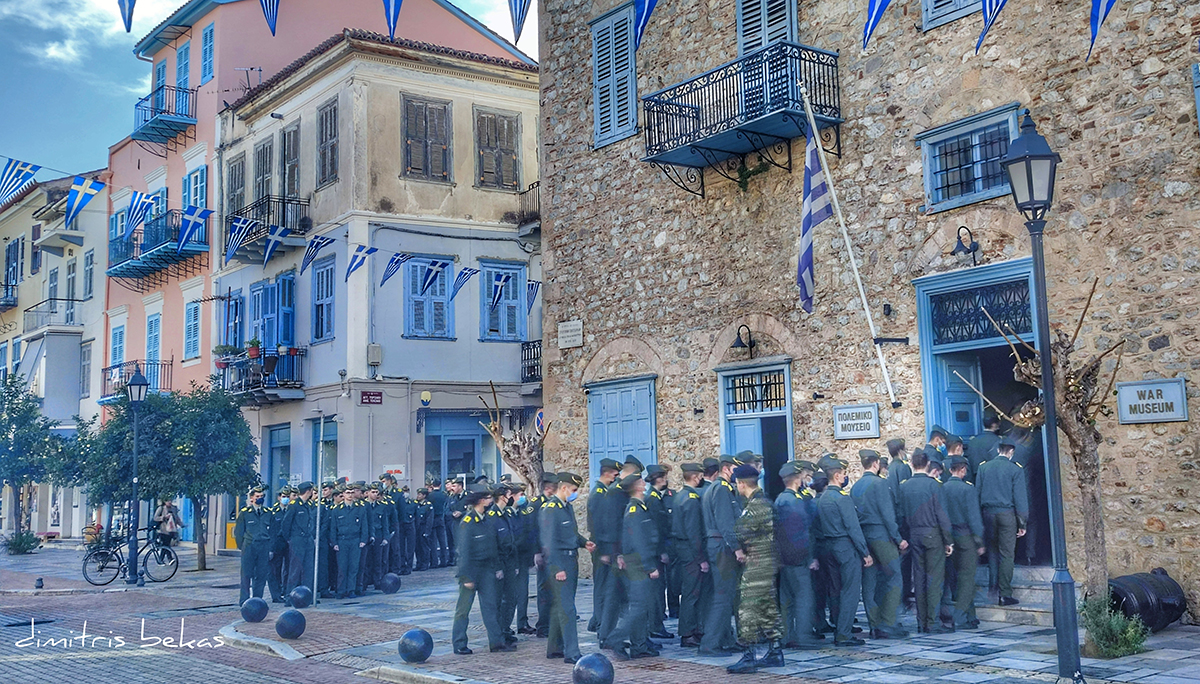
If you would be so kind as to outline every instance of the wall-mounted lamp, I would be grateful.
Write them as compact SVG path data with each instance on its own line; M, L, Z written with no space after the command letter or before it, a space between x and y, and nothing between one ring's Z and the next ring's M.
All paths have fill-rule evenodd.
M960 226L957 235L957 242L951 254L955 256L970 254L972 258L972 266L978 265L975 256L979 249L979 244L974 240L973 235L968 227L964 226ZM964 243L962 235L965 230L970 243Z
M883 306L883 312L884 316L891 316L893 312L893 306L889 303L884 303Z
M282 120L284 119L284 115L280 113L276 112L272 112L270 115L271 118L278 120Z
M753 359L755 343L752 338L751 331L747 325L744 324L738 327L737 337L731 345L730 349L749 349L749 358ZM743 341L741 333L744 328L746 332L746 340Z

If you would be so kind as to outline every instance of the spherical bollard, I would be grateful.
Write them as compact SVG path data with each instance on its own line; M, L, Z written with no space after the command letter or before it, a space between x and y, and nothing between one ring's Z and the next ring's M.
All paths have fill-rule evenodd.
M253 597L246 600L241 607L241 615L246 622L261 622L267 615L269 611L269 605L261 598Z
M430 657L434 646L432 637L428 632L422 629L412 629L405 633L398 642L398 653L407 663L422 663Z
M297 639L302 635L306 627L306 621L303 615L299 610L291 609L280 614L276 621L275 627L278 635L285 639Z
M387 573L381 578L378 588L386 594L394 594L400 589L401 583L401 578L394 573Z
M614 677L614 672L612 664L607 657L599 653L593 653L583 657L575 664L572 673L573 684L612 684Z
M307 587L303 585L298 585L289 595L293 607L299 609L308 607L312 603L313 597L312 591Z

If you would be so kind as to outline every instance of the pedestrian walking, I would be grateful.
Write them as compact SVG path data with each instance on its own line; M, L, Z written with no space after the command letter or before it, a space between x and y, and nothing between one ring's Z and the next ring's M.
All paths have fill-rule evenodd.
M493 502L492 492L484 485L475 485L464 499L469 508L460 525L457 538L460 545L458 569L456 575L459 585L459 595L454 615L452 638L454 653L464 655L473 653L468 646L467 630L469 614L477 595L479 599L481 616L485 626L490 652L517 650L515 645L506 642L499 621L499 583L505 575L500 565L497 526L494 521L497 516L489 516L489 508Z
M595 544L579 535L571 502L575 500L584 480L573 472L558 473L556 493L540 508L539 519L540 540L551 596L550 620L548 630L547 658L563 657L565 663L574 664L582 657L578 644L575 597L578 579L578 549L594 550Z
M902 590L900 555L909 545L902 539L896 519L896 508L891 487L887 481L880 477L881 458L877 451L865 449L859 452L864 474L853 486L850 492L858 511L861 527L873 560L871 564L863 569L862 595L873 639L901 638L908 635L898 622Z
M1016 539L1025 535L1025 527L1029 512L1026 480L1023 468L1012 460L1015 446L1011 441L1002 441L998 448L998 455L980 467L976 486L978 493L988 551L989 577L989 587L998 589L1000 606L1017 605L1018 601L1013 595L1012 581L1014 566Z
M812 631L813 611L812 573L820 566L814 557L811 537L814 520L814 503L811 497L802 493L816 466L806 461L794 461L783 465L779 473L785 488L774 502L775 536L780 558L779 589L782 638L787 648L808 649L819 648L822 640L816 638Z
M739 543L744 555L743 561L744 569L740 577L739 628L739 638L745 649L742 659L726 669L731 674L751 673L762 667L782 667L785 663L782 649L780 612L775 595L775 580L777 571L774 514L771 503L759 486L759 471L751 465L742 464L733 471L738 493L745 502L743 511L735 524ZM756 646L766 643L769 650L761 660L756 658Z
M953 552L953 535L943 498L942 487L931 475L931 460L926 450L916 450L911 457L912 476L901 485L901 498L904 517L908 524L910 552L913 556L913 577L919 632L939 634L954 631L938 623L946 558Z
M498 595L498 623L506 641L513 644L517 641L512 625L516 610L518 570L518 545L519 530L515 527L518 523L515 511L511 505L514 489L505 484L500 484L493 491L493 503L487 513L496 533L498 550L498 567L504 572L497 585Z
M864 640L854 636L854 618L862 590L862 568L873 566L873 559L861 528L853 500L843 488L847 481L847 463L837 458L823 466L830 483L817 501L822 536L827 546L827 561L835 566L829 569L828 577L832 584L830 593L838 596L834 643L837 646L864 645Z
M711 603L704 621L704 628L699 653L705 656L715 656L739 652L731 624L744 554L737 539L736 522L742 512L737 493L730 481L737 464L733 456L723 455L719 460L719 469L712 483L702 496L703 519L707 537L706 550L710 565L713 587Z
M629 586L628 610L624 612L616 629L609 637L614 644L614 652L623 659L653 657L659 654L660 648L650 641L650 629L657 606L655 595L661 575L659 568L659 532L657 523L646 502L646 483L639 474L631 474L622 479L618 487L630 499L623 516L621 548L624 566L623 570Z
M964 457L952 457L947 465L952 477L942 486L954 540L954 549L950 561L955 570L956 580L952 618L955 629L977 629L979 624L975 611L975 579L979 557L986 552L983 536L984 531L978 493L976 489L965 479L970 469L970 462Z
M699 647L702 631L701 596L705 589L705 579L711 573L706 553L707 536L704 527L699 488L703 474L703 467L695 463L683 463L681 469L684 485L675 495L671 518L672 549L674 553L672 560L679 570L680 580L680 594L678 618L678 632L681 647Z
M240 583L239 606L252 596L261 598L269 571L269 563L271 552L273 515L270 509L262 505L266 489L260 485L251 489L248 494L248 505L241 508L235 523L233 535L238 548L241 552L240 565Z
M315 593L314 576L314 559L317 525L317 506L313 500L314 486L312 482L306 480L297 486L297 501L288 505L282 524L281 536L287 540L289 556L287 580L284 585L285 603L291 605L290 592L298 586L306 586Z
M171 499L163 498L153 514L153 521L157 524L156 531L158 543L162 546L172 546L178 539L180 529L185 526L178 510Z
M604 599L607 593L612 567L615 562L616 550L620 529L611 529L611 519L605 516L605 496L619 473L621 465L613 459L603 458L600 462L598 478L589 493L586 503L586 525L589 539L595 544L596 548L592 555L593 581L593 611L587 626L588 631L598 632L604 613ZM597 525L598 520L604 523Z

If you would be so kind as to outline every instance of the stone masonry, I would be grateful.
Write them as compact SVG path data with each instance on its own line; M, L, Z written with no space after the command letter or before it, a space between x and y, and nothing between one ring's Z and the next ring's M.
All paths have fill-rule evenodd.
M842 239L833 219L819 226L815 235L816 297L814 314L803 313L795 280L800 224L803 139L793 142L794 173L776 169L750 179L747 192L709 172L706 199L683 193L646 162L641 134L596 150L592 146L592 49L588 22L619 5L617 0L550 0L541 6L542 216L545 244L545 398L552 429L546 449L548 466L588 471L586 382L656 372L658 453L663 462L695 461L720 451L716 365L746 357L729 347L742 323L753 330L757 356L791 355L795 445L798 456L814 456L831 449L852 457L866 443L832 441L831 405L879 401L883 434L921 443L925 428L913 277L968 267L971 259L950 256L958 226L968 225L981 245L980 264L1029 255L1028 234L1008 195L950 211L925 215L921 151L913 136L924 130L1013 101L1031 109L1041 132L1063 159L1046 237L1052 324L1074 327L1094 276L1101 281L1079 341L1081 361L1127 339L1120 380L1188 377L1191 414L1200 415L1200 344L1196 290L1200 276L1200 143L1190 71L1200 28L1200 4L1171 2L1118 3L1088 59L1088 3L1021 2L1007 5L977 56L973 49L983 22L979 12L924 33L917 1L893 2L865 53L860 45L867 0L799 1L799 42L840 53L843 157L829 157L880 336L912 338L914 345L884 347L901 408L890 410ZM1110 569L1115 575L1164 567L1183 584L1193 606L1200 598L1200 439L1188 423L1119 426L1114 415L1097 424L1107 443L1101 455ZM636 56L639 96L685 80L737 57L735 1L660 0ZM1077 488L1063 437L1064 499L1073 573L1082 574ZM558 321L583 319L584 347L559 351L555 338Z

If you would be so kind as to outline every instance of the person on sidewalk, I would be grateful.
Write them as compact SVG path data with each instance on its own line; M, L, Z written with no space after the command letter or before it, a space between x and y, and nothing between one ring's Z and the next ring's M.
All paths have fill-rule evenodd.
M361 550L365 546L366 528L367 522L353 500L350 486L344 485L337 490L336 503L330 511L330 524L337 562L337 598L342 599L350 597L355 593Z
M710 573L705 549L706 541L701 504L701 495L698 488L702 479L703 467L695 463L684 463L681 467L684 487L675 494L671 518L672 548L675 554L673 561L679 565L681 589L678 617L678 631L681 647L699 647L702 626L700 609L704 580Z
M290 555L288 565L289 571L284 590L287 595L286 604L291 605L290 592L298 586L304 586L315 592L314 579L314 559L317 525L317 507L313 500L314 486L310 480L297 485L298 498L296 502L288 506L283 522L282 535L287 541Z
M156 532L159 544L163 546L171 546L177 541L180 529L185 526L183 522L178 509L174 504L173 500L164 498L154 512L153 520L157 525Z
M536 605L538 618L534 626L536 638L547 638L549 633L550 617L552 602L552 579L548 571L541 541L541 508L556 496L558 487L557 474L552 472L543 472L540 481L540 496L532 500L534 528L534 540L537 550L534 556L537 592Z
M388 508L387 513L389 533L387 551L384 557L382 575L390 572L399 575L401 568L401 547L403 543L400 520L401 504L399 500L400 493L397 489L394 476L385 472L378 477L382 487L380 498Z
M813 608L812 572L820 566L814 557L811 538L814 504L811 498L802 494L807 479L816 468L808 461L793 461L783 465L779 473L785 488L774 501L775 537L780 557L779 588L782 637L787 648L806 649L819 648L822 640L816 638L812 632Z
M901 538L896 519L896 509L891 487L879 474L882 466L880 455L875 450L863 449L858 453L865 474L851 487L851 494L859 514L861 527L874 563L863 569L862 594L872 636L876 639L902 638L908 635L898 623L902 589L900 555L909 545Z
M978 629L979 622L975 614L975 580L979 556L986 552L983 539L983 526L978 494L975 488L965 479L970 470L970 461L962 456L950 458L948 466L952 477L942 486L954 538L954 551L950 559L956 573L955 598L952 617L955 629Z
M1012 460L1016 445L1009 441L1002 441L998 448L998 456L987 462L980 467L976 485L978 492L988 550L989 576L989 586L998 588L1000 606L1016 605L1019 601L1013 597L1012 579L1013 575L1016 540L1025 534L1025 527L1029 512L1027 487L1023 468Z
M943 584L945 560L953 551L953 535L943 498L942 485L929 475L931 460L926 450L916 450L911 457L911 466L915 474L901 485L901 499L904 516L909 528L909 553L913 555L914 581L919 632L939 634L954 631L938 623L938 616Z
M856 646L866 644L862 639L854 636L854 619L862 592L862 573L864 567L871 567L874 562L861 528L853 500L843 489L847 482L847 462L836 458L834 463L827 463L824 468L830 483L817 502L820 518L821 534L827 545L827 559L837 567L831 567L828 576L833 585L830 594L838 596L834 646Z
M392 533L391 518L394 513L394 506L381 496L382 486L377 482L371 484L367 492L367 508L369 512L369 561L363 585L377 588L382 577L387 571L387 560L389 553L389 539Z
M600 473L586 501L586 523L589 539L595 543L596 549L592 555L593 579L593 612L587 626L588 631L597 632L604 613L604 601L615 558L616 541L620 531L611 529L607 524L596 524L605 518L605 497L621 469L620 463L612 459L605 458L600 460Z
M535 634L536 630L530 625L528 613L530 568L534 565L534 558L538 550L537 526L536 522L537 511L526 493L526 486L523 482L512 485L516 490L516 499L513 505L514 515L516 519L514 527L517 531L517 567L516 592L514 596L516 612L515 617L517 634Z
M417 504L414 498L410 493L408 485L400 487L399 494L402 498L402 504L399 511L401 531L404 539L404 547L401 562L401 569L399 574L404 575L410 574L416 566L416 558L418 551L418 540L416 520L417 510Z
M746 674L755 672L760 668L783 667L785 663L782 648L779 607L775 599L776 553L774 514L771 503L759 486L759 471L748 463L737 467L733 472L738 492L744 502L743 512L735 524L740 547L745 556L744 567L740 580L740 600L738 608L739 637L746 650L739 661L726 669L730 674ZM769 648L762 660L756 659L756 646L762 643L767 643Z
M500 565L499 548L495 516L490 516L488 510L493 502L493 495L486 485L474 485L465 500L469 508L462 520L457 537L459 544L459 562L456 574L459 585L459 594L452 629L452 641L454 654L467 655L473 653L468 647L467 631L469 615L476 597L479 598L481 616L485 626L490 652L515 651L517 646L506 642L499 621L499 583L505 575Z
M245 603L252 595L261 599L269 570L272 536L271 530L273 515L269 508L262 505L266 489L260 485L250 489L248 496L248 505L240 509L234 528L234 540L241 551L240 566L240 583L239 606Z
M667 476L670 469L669 465L653 464L647 467L645 480L646 488L644 501L658 528L658 549L657 564L660 576L652 581L655 586L655 607L651 612L651 636L656 639L672 639L675 635L667 630L664 623L667 613L667 578L670 561L670 555L668 551L670 539L670 512L667 499Z
M291 487L285 485L280 489L278 502L269 509L272 515L272 534L271 551L269 563L268 586L271 596L272 603L285 603L284 581L287 575L286 562L288 551L287 539L282 533L283 521L290 502Z
M578 579L578 548L592 552L596 545L579 534L571 502L577 497L579 487L583 485L583 478L573 472L558 473L556 493L541 508L539 514L540 542L551 594L550 620L548 628L547 658L562 657L567 664L575 664L582 656L578 643L575 597Z
M737 493L730 481L737 464L733 456L721 455L717 476L702 496L702 510L707 539L706 550L712 574L712 597L704 622L704 630L699 652L703 656L716 656L739 652L731 624L741 570L745 555L739 544L736 529L736 521L742 512Z
M433 507L427 499L429 490L423 487L417 490L414 502L414 523L416 542L415 564L414 571L424 571L430 569L433 562L432 539L432 521Z
M615 630L609 636L615 653L624 660L658 656L661 648L650 641L650 629L654 621L653 612L657 610L656 592L661 574L659 567L659 550L660 546L658 525L646 502L646 484L641 475L634 473L623 478L617 487L630 498L623 517L621 546L625 577L629 587L628 606Z
M334 539L331 522L332 508L335 504L334 495L336 484L334 480L327 480L322 483L320 507L320 523L318 533L320 537L320 543L318 547L317 575L316 580L317 587L313 593L319 593L320 598L332 598L336 593L336 580L337 576L336 561L336 555L332 550Z
M497 620L504 639L508 643L517 643L516 634L511 625L515 616L518 573L517 545L519 534L515 512L511 505L513 490L510 485L501 483L492 491L493 503L486 513L495 530L497 539L498 555L497 567L504 572L497 584L498 598Z
M616 486L609 488L604 496L602 508L599 509L596 524L612 555L608 578L605 584L602 606L604 611L598 624L597 636L601 648L615 648L618 644L610 639L628 605L630 588L624 573L621 545L624 513L629 503L629 494ZM628 455L619 475L620 480L634 473L640 475L643 469L642 463L633 455Z

